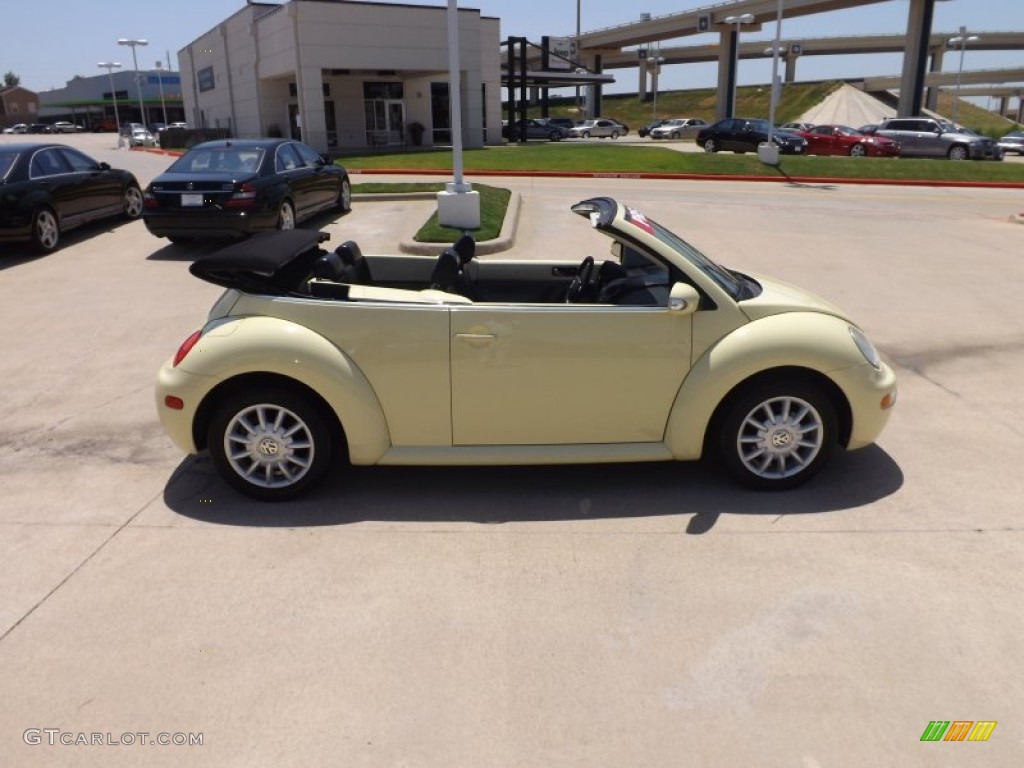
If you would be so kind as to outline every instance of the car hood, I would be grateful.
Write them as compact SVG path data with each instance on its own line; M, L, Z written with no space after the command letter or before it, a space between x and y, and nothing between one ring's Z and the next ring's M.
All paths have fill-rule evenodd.
M751 275L762 287L761 293L754 298L743 300L738 305L751 321L774 315L791 312L814 312L831 315L851 323L850 317L833 304L811 292L799 287L774 278L758 275Z

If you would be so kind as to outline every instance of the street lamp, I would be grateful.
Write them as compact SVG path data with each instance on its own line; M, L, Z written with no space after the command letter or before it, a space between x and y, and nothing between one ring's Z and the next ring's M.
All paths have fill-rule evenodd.
M657 119L658 82L661 66L666 60L664 57L656 56L647 60L647 65L652 71L652 85L653 91L652 114L652 120Z
M134 68L137 76L139 75L136 51L137 46L147 46L149 42L145 39L119 38L117 42L120 45L130 46L132 50ZM141 84L136 78L140 110L140 121L145 127L146 121L143 100Z
M952 119L955 124L957 122L958 110L960 99L961 81L964 64L965 49L968 42L975 42L981 38L977 35L967 35L967 29L964 25L959 28L959 35L952 37L947 40L947 44L955 47L959 45L960 51L959 66L956 80L955 99L953 107Z
M736 24L734 65L733 74L731 112L730 117L735 117L738 74L739 52L739 44L740 30L742 25L752 23L755 19L754 15L749 13L736 16L728 16L722 21L728 25Z
M163 89L162 86L162 80L163 64L160 60L156 61L154 66L158 74L158 80L162 111L164 128L168 127L166 108Z
M117 102L116 92L112 75L113 69L122 67L121 63L117 62L98 62L97 66L101 68L106 68L110 79L111 92L114 105L115 116L115 120L117 127L118 136L120 137L120 127L119 114Z

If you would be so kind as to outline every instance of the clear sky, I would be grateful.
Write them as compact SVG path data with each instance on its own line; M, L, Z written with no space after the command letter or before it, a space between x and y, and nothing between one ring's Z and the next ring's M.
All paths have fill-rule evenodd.
M131 49L116 45L119 37L147 38L150 46L138 49L140 69L151 68L157 59L166 62L169 51L172 68L177 69L176 51L245 5L244 0L190 0L175 4L149 0L0 0L0 72L17 72L24 86L38 92L61 86L75 75L93 75L105 72L95 67L98 61L120 61L126 70L132 67ZM577 0L459 0L459 8L478 8L483 14L501 18L501 36L524 36L539 42L541 35L572 36L576 27ZM853 34L905 34L909 1L889 0L876 4L783 22L783 40ZM985 31L1024 31L1024 0L948 0L936 3L934 32L954 32L962 25L968 25L969 33L983 35ZM614 0L579 0L583 32L638 20L642 11L658 16L719 4L710 0L640 0L636 6ZM849 57L807 57L797 65L797 80L811 80L872 75L898 75L902 68L899 54ZM666 66L659 85L663 89L706 87L715 83L715 64ZM972 52L967 48L964 69L1024 67L1024 51ZM770 81L770 60L740 62L739 84L764 83ZM612 71L620 81L608 91L635 91L637 78L633 70ZM717 35L689 37L680 44L703 44L717 40ZM749 38L770 41L774 34L774 23ZM946 56L946 68L951 71L959 63L956 56ZM445 7L445 1L415 3Z

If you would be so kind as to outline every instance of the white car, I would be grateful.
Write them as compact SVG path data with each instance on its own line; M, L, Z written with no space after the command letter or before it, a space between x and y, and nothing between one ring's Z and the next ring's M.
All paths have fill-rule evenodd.
M17 124L11 127L4 130L4 133L17 134L24 134L28 132L28 124Z
M599 118L600 119L587 120L569 130L569 136L575 138L589 138L594 137L615 139L628 133L628 127L611 119Z
M700 118L677 118L668 120L651 130L649 134L652 139L672 139L695 138L700 129L708 124Z
M52 129L52 133L76 133L82 131L82 127L66 121L58 121L53 124Z
M158 144L152 133L144 128L134 128L129 138L129 146L136 146L154 147Z

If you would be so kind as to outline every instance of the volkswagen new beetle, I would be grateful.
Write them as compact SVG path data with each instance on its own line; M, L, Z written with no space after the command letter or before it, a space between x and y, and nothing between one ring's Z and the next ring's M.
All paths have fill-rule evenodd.
M590 256L578 261L477 259L468 234L435 259L418 256L364 255L351 240L330 251L322 247L326 234L300 230L263 233L193 262L192 274L227 288L202 327L191 334L158 374L157 405L163 426L177 446L189 453L207 450L223 480L248 495L271 500L296 496L347 461L356 465L534 464L718 459L739 482L762 489L792 488L816 474L837 446L855 450L877 439L896 400L896 378L858 326L833 305L792 285L724 268L639 211L604 196L580 202L571 208L609 239L610 253L600 261Z

